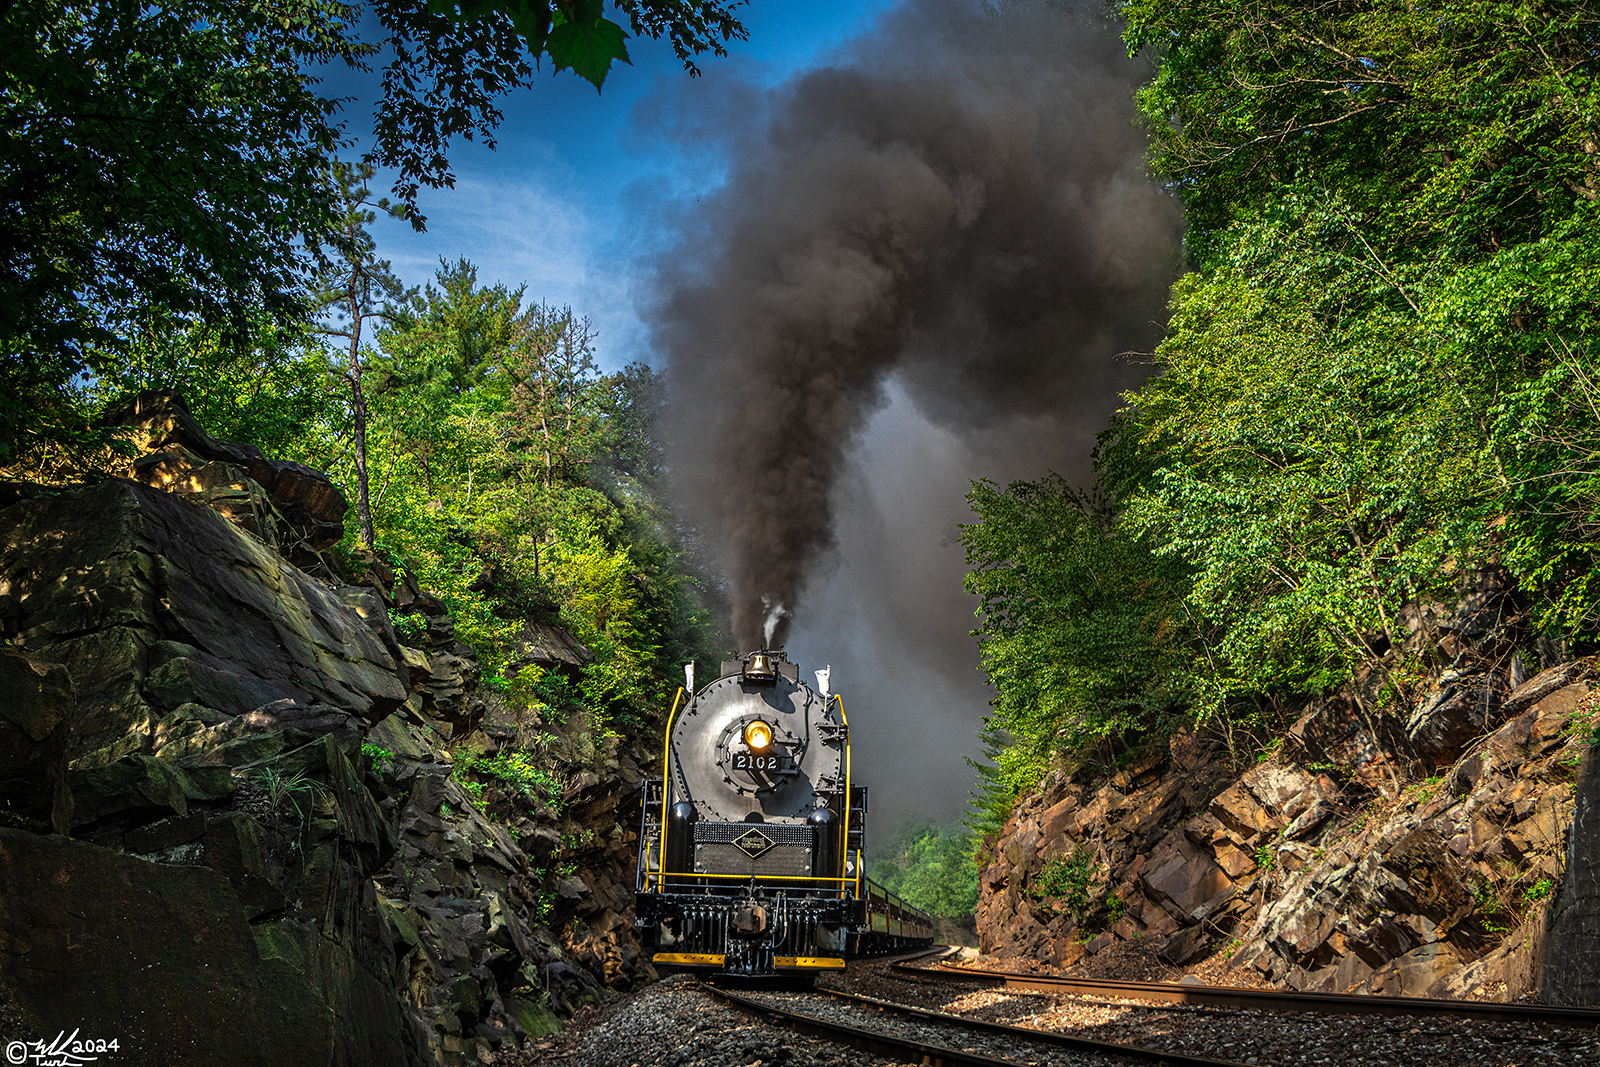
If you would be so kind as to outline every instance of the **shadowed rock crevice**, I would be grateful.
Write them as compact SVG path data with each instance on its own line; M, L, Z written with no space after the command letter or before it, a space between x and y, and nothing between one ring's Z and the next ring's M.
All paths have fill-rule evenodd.
M1584 759L1578 781L1562 885L1549 919L1547 932L1542 931L1542 996L1547 1002L1590 1007L1600 1006L1600 954L1594 950L1600 943L1600 761L1592 749Z

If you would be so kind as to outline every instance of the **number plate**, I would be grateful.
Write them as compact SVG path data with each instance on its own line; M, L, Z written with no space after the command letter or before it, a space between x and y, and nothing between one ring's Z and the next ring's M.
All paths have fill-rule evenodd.
M780 754L762 755L746 753L734 753L732 757L732 768L736 770L776 773L792 769L789 758Z

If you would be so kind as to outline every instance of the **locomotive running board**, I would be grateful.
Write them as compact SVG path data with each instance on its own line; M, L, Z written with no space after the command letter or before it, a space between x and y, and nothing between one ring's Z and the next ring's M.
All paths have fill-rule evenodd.
M652 957L652 962L673 964L692 965L723 966L725 957L721 954L658 953Z
M843 969L846 965L842 958L790 957L775 957L773 962L775 968L804 968L827 969Z

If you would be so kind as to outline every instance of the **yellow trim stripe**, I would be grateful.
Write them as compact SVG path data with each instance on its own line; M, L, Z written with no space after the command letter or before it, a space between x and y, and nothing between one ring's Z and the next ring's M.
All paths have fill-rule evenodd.
M765 882L811 882L850 883L852 879L843 877L795 876L772 874L772 875L755 875ZM731 879L747 881L753 876L749 874L692 873L672 872L679 885L697 879Z
M829 969L842 969L846 966L845 961L841 958L785 957L774 957L774 967L818 968Z
M652 962L694 965L701 965L722 966L724 962L724 955L718 954L660 953L656 953L652 958Z
M661 812L661 834L659 842L660 853L658 863L657 892L661 892L665 883L666 871L666 845L668 829L668 814L670 810L670 743L672 727L685 691L683 687L678 687L665 731L663 746L663 778ZM690 694L691 703L694 695ZM648 887L648 871L646 882Z

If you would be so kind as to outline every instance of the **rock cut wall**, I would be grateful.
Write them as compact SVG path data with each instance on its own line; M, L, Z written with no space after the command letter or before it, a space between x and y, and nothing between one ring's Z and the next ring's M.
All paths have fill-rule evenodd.
M1056 771L1016 808L998 836L982 876L978 920L983 952L1068 967L1117 943L1150 939L1162 961L1180 968L1217 955L1266 981L1305 990L1437 996L1544 997L1560 1003L1600 1004L1592 963L1600 943L1593 855L1600 851L1600 787L1590 761L1579 775L1588 737L1571 726L1597 703L1591 660L1570 661L1529 679L1512 679L1500 616L1507 590L1489 579L1453 614L1440 613L1446 659L1403 719L1396 710L1380 719L1376 737L1346 693L1312 703L1268 760L1235 775L1221 751L1186 735L1109 776L1091 782ZM1389 769L1410 760L1411 773L1396 792ZM1076 869L1086 892L1065 893L1063 877Z
M597 744L581 715L558 727L516 717L476 695L477 663L439 602L402 580L345 586L289 562L278 539L238 502L273 497L239 469L228 493L208 493L173 472L206 459L157 435L166 487L125 479L62 489L12 486L0 529L0 971L0 1038L30 1042L68 1033L120 1041L119 1064L459 1065L489 1063L559 1025L558 1015L653 976L632 937L633 812L627 801L642 779L637 760L613 741ZM531 806L459 772L458 760L503 752L524 731L541 735L553 762L567 761L559 794ZM427 620L419 636L400 641L388 611L401 603Z

